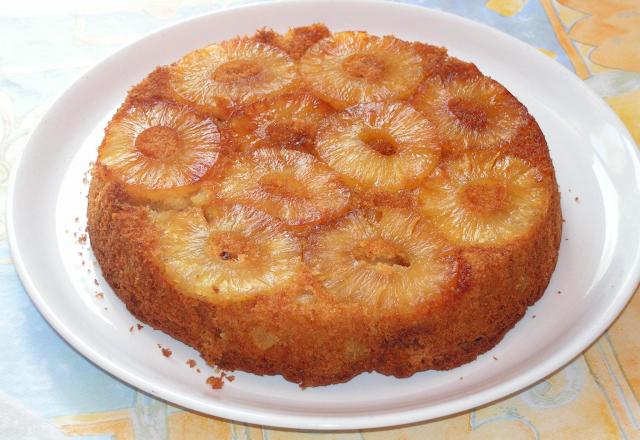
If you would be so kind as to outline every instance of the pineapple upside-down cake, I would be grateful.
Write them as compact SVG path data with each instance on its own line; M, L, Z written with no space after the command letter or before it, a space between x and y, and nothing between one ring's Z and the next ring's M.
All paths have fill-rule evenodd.
M206 361L222 368L281 376L307 387L343 382L360 373L374 371L403 378L426 369L450 369L472 360L495 345L544 292L556 262L561 230L561 214L554 170L542 131L523 105L500 84L482 74L474 65L449 56L442 48L359 32L331 32L321 24L278 33L264 29L249 37L239 37L193 51L171 65L159 67L133 89L108 125L93 172L88 209L90 242L106 279L135 316L197 349Z

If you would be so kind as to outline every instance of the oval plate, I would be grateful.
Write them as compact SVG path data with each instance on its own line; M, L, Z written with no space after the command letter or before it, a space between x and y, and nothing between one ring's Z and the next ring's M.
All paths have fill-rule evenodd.
M640 161L632 138L615 114L573 74L524 43L486 26L456 16L419 7L392 3L316 1L251 5L195 18L156 32L118 51L81 76L54 104L34 132L13 172L8 201L8 231L16 269L38 309L57 331L82 354L113 375L153 395L194 410L234 420L272 426L309 429L353 429L397 425L439 417L476 407L524 388L565 365L605 331L626 304L639 281L640 255ZM333 31L358 29L446 46L454 56L476 63L483 72L502 83L529 108L547 137L563 196L562 207L566 221L558 265L547 292L498 346L473 362L447 372L423 372L405 380L365 373L344 384L303 390L279 377L261 377L240 372L220 390L212 390L204 381L212 372L201 364L201 375L184 365L187 359L200 359L194 350L151 328L129 330L136 322L105 283L77 253L88 246L82 240L87 187L81 181L96 153L106 122L123 100L129 87L143 79L154 67L174 61L190 50L268 25L279 31L316 22L325 22ZM157 345L173 350L171 358L162 357ZM95 298L98 290L104 291L104 299Z

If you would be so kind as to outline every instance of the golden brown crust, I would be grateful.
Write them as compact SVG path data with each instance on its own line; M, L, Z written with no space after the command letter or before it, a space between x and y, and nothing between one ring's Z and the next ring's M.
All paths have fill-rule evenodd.
M504 153L524 160L539 171L549 195L547 208L534 227L523 236L504 246L467 246L454 249L450 256L453 273L442 295L410 308L384 309L336 300L306 267L298 279L281 293L255 296L239 301L213 301L181 292L168 277L157 250L160 232L150 218L152 211L172 208L139 198L123 185L100 162L95 166L89 194L88 229L93 249L105 277L130 311L139 319L196 348L207 362L225 369L237 369L258 374L278 374L303 386L315 386L344 382L362 372L374 371L403 378L427 369L450 369L472 360L495 345L542 294L555 267L562 223L556 180L544 137L533 117L526 112L526 121L503 147ZM297 61L311 45L330 34L323 24L290 30L284 37L269 30L259 30L254 39L281 48ZM446 56L446 50L416 42L425 61L425 75L441 77L446 81L481 76L476 66ZM173 100L166 67L160 67L130 91L125 106L139 101ZM353 191L351 199L354 208L376 215L376 207L383 206L417 209L418 203L414 193L380 194ZM314 244L309 240L324 228L331 229L337 223L333 221L297 232L305 247ZM459 153L445 150L442 163L454 160ZM228 157L235 155L232 144L225 150Z
M169 70L167 66L162 66L157 68L138 84L131 88L128 94L127 98L129 102L144 101L170 100L173 98L169 83Z
M298 59L313 45L322 39L327 37L331 34L328 28L324 24L318 23L309 26L299 27L289 29L287 33L283 35L277 33L270 29L261 29L255 34L254 38L258 41L278 47L285 51L294 59Z

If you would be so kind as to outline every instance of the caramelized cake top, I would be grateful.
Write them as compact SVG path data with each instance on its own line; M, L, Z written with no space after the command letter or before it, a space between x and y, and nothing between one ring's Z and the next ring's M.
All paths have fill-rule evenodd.
M443 48L355 31L330 33L323 25L313 25L281 35L264 29L252 37L240 37L195 50L174 63L157 69L131 92L107 128L96 167L103 179L120 184L125 203L148 207L148 218L157 235L152 249L169 281L186 293L217 304L288 291L301 303L320 297L339 303L361 304L380 310L407 309L462 288L466 264L462 255L470 249L500 250L530 236L548 211L556 183L544 138L527 109L500 84L481 74L475 66L447 55Z

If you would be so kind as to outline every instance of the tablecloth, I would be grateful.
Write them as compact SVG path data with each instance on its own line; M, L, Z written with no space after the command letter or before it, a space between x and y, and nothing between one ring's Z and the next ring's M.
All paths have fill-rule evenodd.
M150 31L182 19L239 3L232 1L181 0L97 2L25 0L0 5L0 211L0 383L0 439L166 439L177 440L212 439L386 439L469 438L542 439L571 438L640 438L640 300L637 294L612 327L591 347L562 370L515 395L459 415L403 427L344 433L309 433L257 427L194 414L149 397L123 383L88 362L55 333L34 308L17 277L8 248L4 213L9 171L29 135L57 94L70 85L74 78L99 59ZM597 1L577 0L495 0L481 1L413 0L407 2L454 13L488 24L530 44L575 73L611 105L640 144L640 1L618 0Z

